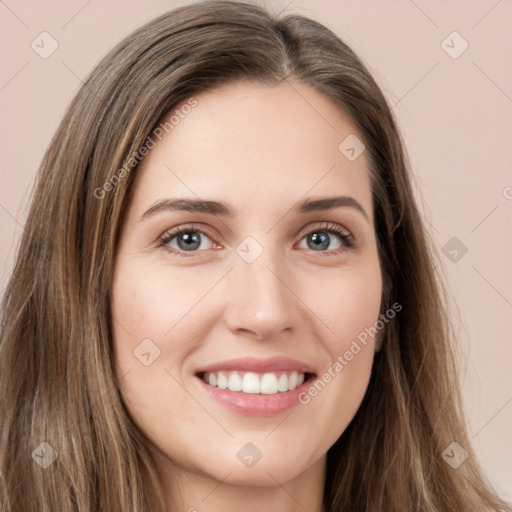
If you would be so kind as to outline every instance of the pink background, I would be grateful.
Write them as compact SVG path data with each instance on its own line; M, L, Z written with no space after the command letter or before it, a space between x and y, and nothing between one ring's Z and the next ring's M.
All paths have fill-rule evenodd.
M510 54L512 47L512 0L449 1L399 0L384 2L365 0L328 1L298 0L287 2L268 0L263 4L276 11L284 9L318 19L343 38L369 66L386 94L399 121L407 145L424 215L439 251L453 299L452 316L459 338L464 397L472 442L487 474L503 497L512 500L512 402L512 343L512 222L512 78ZM4 290L25 218L30 192L39 162L65 110L84 78L102 56L126 34L163 11L191 2L161 1L89 1L83 0L51 1L7 0L0 3L0 45L3 64L0 71L0 106L3 124L1 135L2 164L0 178L0 294ZM58 42L58 49L44 60L30 46L45 30ZM459 261L453 263L441 250L453 236L469 249ZM443 47L454 55L462 49L465 41L470 45L458 58L452 58ZM455 31L464 39L448 36Z

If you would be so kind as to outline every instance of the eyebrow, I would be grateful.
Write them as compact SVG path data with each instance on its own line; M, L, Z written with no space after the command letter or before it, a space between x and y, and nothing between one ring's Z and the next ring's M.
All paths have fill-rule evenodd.
M232 217L234 213L227 204L221 201L194 199L177 198L175 199L164 199L159 201L154 204L141 216L140 221L162 211L182 211L203 213L225 217ZM300 202L291 209L293 213L303 214L316 211L324 211L341 207L350 207L361 213L366 220L369 221L368 215L360 203L352 197L348 196L338 196L318 199L307 199Z

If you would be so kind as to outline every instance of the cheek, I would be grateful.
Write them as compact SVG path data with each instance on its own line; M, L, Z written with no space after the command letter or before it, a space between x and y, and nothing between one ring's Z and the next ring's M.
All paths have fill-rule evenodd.
M368 329L374 326L378 318L381 304L382 285L380 268L377 259L366 265L344 269L323 279L318 280L308 279L306 295L311 308L325 327L323 341L324 346L333 361L339 355L350 349L352 341L357 339L370 345L374 342L373 337L368 335Z
M191 274L183 272L169 272L169 268L163 268L157 265L149 269L135 260L128 263L120 262L116 268L112 289L112 310L114 341L118 366L125 369L133 364L134 353L143 341L151 349L150 339L155 346L155 352L160 352L159 363L165 362L169 364L184 357L186 353L194 348L190 342L184 343L177 341L189 338L188 332L194 323L190 321L194 314L194 309L218 278L210 275L202 279L194 278L191 285Z
M111 304L114 358L123 398L135 422L149 435L154 432L155 426L168 423L175 415L175 410L181 411L180 422L197 422L196 415L202 412L190 409L189 399L180 384L186 376L186 363L190 354L197 350L211 329L210 323L204 317L204 298L223 274L216 271L191 273L180 269L172 271L168 266L143 264L135 258L117 261L111 292L112 299Z
M191 423L197 419L187 405L187 398L178 382L181 378L179 370L190 351L195 349L187 329L187 315L208 289L207 284L190 287L175 273L171 275L160 268L139 264L135 258L129 261L119 261L116 266L111 292L111 304L114 356L123 399L135 423L156 443L159 437L165 438L165 433L157 430L173 418L175 409L180 411L180 421Z
M320 293L319 282L309 295L310 304L314 305L314 310L324 326L322 341L323 348L328 356L318 377L300 398L302 404L315 415L324 426L327 446L335 441L345 429L358 410L367 388L373 363L376 330L374 330L379 317L382 287L380 268L376 260L370 264L351 269L345 268L332 277Z

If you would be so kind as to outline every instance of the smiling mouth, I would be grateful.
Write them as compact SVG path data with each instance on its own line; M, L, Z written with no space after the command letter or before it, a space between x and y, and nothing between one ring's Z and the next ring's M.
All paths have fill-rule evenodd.
M249 394L255 394L272 395L292 391L315 378L315 374L295 371L283 371L262 373L238 371L213 371L209 372L200 372L195 375L207 384L218 389Z

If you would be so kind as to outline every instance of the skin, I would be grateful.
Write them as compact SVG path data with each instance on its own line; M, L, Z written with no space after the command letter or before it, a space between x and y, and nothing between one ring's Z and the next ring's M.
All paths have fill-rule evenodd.
M376 344L373 338L309 403L274 416L249 416L233 411L206 396L194 372L201 366L238 357L287 356L311 364L321 376L365 329L378 320L382 288L373 217L368 165L365 153L351 163L337 148L348 134L359 134L347 116L326 97L307 86L292 82L271 86L240 82L196 95L197 105L151 150L137 171L121 231L111 291L115 356L123 400L133 420L150 440L160 479L167 493L169 509L216 512L228 509L252 512L279 510L284 512L302 509L320 512L325 473L326 452L347 427L361 403L369 381ZM158 200L177 197L225 201L235 213L232 218L202 213L165 210L140 218ZM306 198L317 199L337 195L352 196L365 210L368 220L357 209L348 206L303 214L291 212L293 205ZM171 229L193 223L190 231L205 229L200 248L187 253L178 235L164 247L157 242ZM324 233L323 222L339 225L353 236L358 246L349 249L336 234L327 234L327 248L318 249L307 239L310 233ZM148 367L141 363L133 352L144 339L151 339L161 353ZM234 250L249 235L261 245L263 253L249 264ZM235 455L249 441L263 454L255 465L247 469ZM192 256L181 256L168 250L172 248Z

